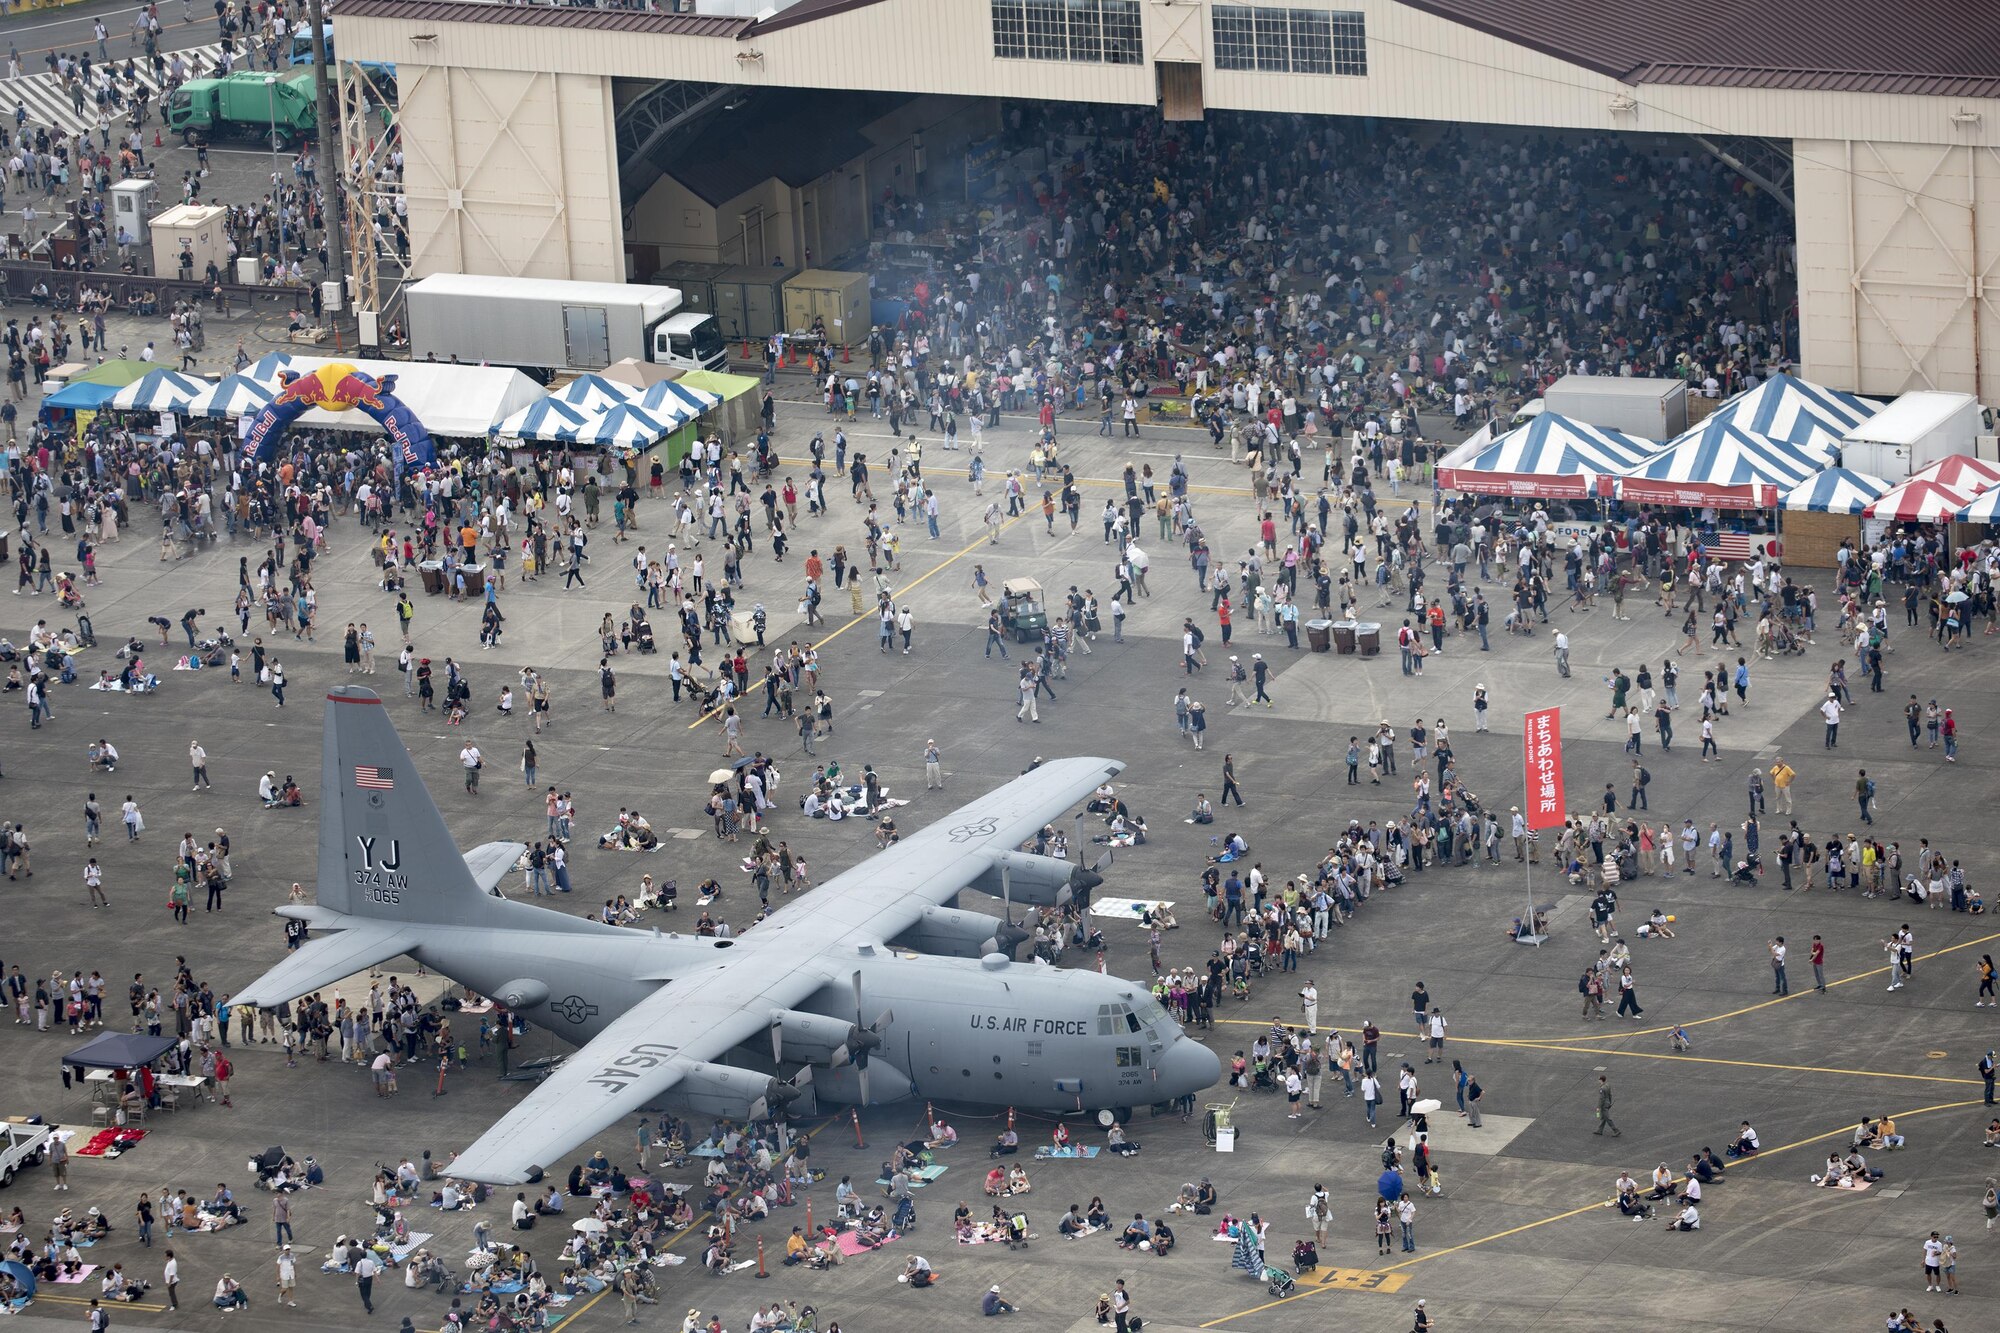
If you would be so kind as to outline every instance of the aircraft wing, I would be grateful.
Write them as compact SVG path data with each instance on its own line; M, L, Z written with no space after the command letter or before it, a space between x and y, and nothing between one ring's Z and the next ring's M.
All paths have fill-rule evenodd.
M625 1013L573 1055L447 1167L450 1175L495 1184L520 1184L687 1080L743 1086L745 1108L769 1080L765 1075L710 1064L732 1048L767 1031L771 1009L792 1007L826 984L827 977L811 968L789 968L779 972L748 957L734 965L722 965L668 982Z
M346 916L330 923L333 933L309 941L233 997L233 1004L271 1008L350 976L376 964L404 954L419 943L421 933L414 927L393 921L371 921ZM329 924L316 919L319 909L311 908L279 913L299 917L318 928Z
M481 892L491 895L528 849L524 843L501 841L485 843L464 854L463 860Z

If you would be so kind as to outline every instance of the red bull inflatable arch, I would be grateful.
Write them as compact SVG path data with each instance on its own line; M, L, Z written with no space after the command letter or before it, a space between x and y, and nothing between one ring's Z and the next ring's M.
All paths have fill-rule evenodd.
M290 425L308 409L318 408L337 413L358 409L380 424L390 440L398 473L435 466L436 452L431 436L412 411L394 394L395 374L372 377L348 363L334 362L306 372L280 371L281 388L271 403L254 417L242 443L244 460L251 464L267 464L275 455L278 442Z

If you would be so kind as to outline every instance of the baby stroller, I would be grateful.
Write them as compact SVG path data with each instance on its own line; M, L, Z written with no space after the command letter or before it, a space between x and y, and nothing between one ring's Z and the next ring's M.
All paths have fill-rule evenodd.
M93 625L90 616L79 614L77 618L77 633L80 643L86 647L96 647L96 642Z
M1293 1252L1293 1271L1301 1275L1316 1270L1318 1259L1315 1243L1311 1240L1306 1239L1296 1242Z
M1274 1265L1266 1264L1264 1271L1264 1276L1269 1293L1274 1296L1284 1296L1291 1292L1296 1285L1296 1280L1292 1274Z

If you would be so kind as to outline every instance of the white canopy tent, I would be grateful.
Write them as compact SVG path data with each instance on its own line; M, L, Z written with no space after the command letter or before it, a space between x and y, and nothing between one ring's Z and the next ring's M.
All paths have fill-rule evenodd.
M162 413L186 413L189 403L211 387L207 381L164 368L148 372L138 380L119 389L106 406L115 411L140 411Z
M393 391L433 436L484 436L510 417L546 396L545 391L526 375L512 368L428 362L397 362L349 359L343 362L379 381L385 375L397 376ZM258 382L274 388L283 369L303 372L344 361L340 358L271 353L260 360L246 373ZM336 413L313 407L298 417L300 426L380 432L373 420L361 412Z
M243 374L232 374L207 389L188 403L186 410L189 416L212 418L235 418L253 414L270 404L275 396L275 389Z

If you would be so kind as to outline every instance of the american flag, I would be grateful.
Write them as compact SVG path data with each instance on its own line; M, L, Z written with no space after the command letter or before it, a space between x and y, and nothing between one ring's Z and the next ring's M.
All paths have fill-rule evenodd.
M393 790L393 774L391 769L368 765L356 765L354 770L356 786L360 788L378 790Z

